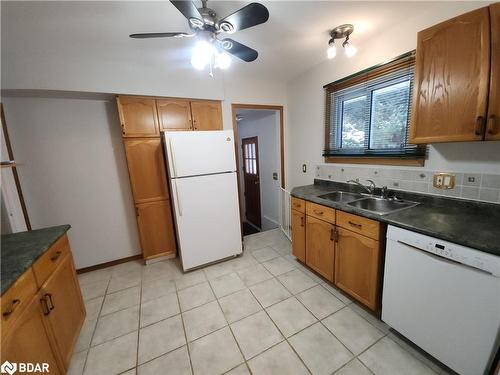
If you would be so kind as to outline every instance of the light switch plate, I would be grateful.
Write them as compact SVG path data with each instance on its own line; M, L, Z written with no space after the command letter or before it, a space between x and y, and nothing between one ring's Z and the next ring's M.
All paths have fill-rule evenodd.
M433 181L433 185L435 188L442 189L453 189L455 186L455 175L454 175L450 173L436 173L438 174L434 174Z

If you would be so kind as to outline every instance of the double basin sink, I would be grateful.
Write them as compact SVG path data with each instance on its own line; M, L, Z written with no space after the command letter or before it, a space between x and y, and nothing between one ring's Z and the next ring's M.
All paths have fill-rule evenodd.
M344 203L349 206L380 215L389 214L401 210L413 207L420 203L410 201L391 199L365 195L367 194L362 194L340 191L336 191L318 196L320 198L332 201L338 203Z

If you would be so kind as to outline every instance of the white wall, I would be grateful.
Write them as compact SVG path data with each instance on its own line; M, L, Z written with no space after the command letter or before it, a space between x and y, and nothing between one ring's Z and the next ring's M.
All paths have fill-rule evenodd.
M49 98L3 98L7 124L14 153L19 166L18 170L30 220L34 229L54 225L71 224L69 235L77 269L133 255L140 253L137 227L117 113L114 101Z
M258 136L259 165L260 183L262 230L267 230L279 227L279 197L280 181L272 178L273 172L280 174L279 131L279 112L270 112L268 116L257 119L244 119L238 123L239 153L240 151L240 171L243 171L242 157L241 152L241 139L244 138ZM245 209L243 191L244 187L243 178L243 173L240 173L241 199L243 203L242 212Z
M287 187L313 183L316 164L323 163L322 152L324 145L324 96L323 85L390 59L416 48L416 33L420 30L465 12L488 4L481 2L443 2L439 3L430 3L426 11L412 16L399 23L397 19L394 24L384 33L372 39L366 44L359 43L358 54L349 60L340 52L335 59L326 61L309 70L288 83L287 90L289 144L288 172ZM500 142L476 142L472 143L438 144L430 146L429 158L426 162L425 168L438 170L463 171L476 171L490 173L500 173ZM307 164L308 172L304 174L301 169L303 163Z

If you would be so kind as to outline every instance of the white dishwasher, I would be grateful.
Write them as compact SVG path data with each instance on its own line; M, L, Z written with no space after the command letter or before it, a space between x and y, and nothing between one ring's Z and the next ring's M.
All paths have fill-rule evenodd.
M434 357L458 373L465 375L480 375L487 372L498 347L500 334L500 257L431 237L395 227L389 225L387 233L387 242L384 277L382 311L382 320Z

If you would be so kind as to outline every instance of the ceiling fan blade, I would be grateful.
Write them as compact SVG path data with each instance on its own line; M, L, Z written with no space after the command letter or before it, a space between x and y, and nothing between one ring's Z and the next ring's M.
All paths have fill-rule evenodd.
M258 52L251 48L233 40L228 38L221 40L222 49L227 52L239 58L244 61L249 62L256 60L258 56Z
M168 32L166 33L140 33L132 34L131 33L130 38L135 38L139 39L146 38L153 38L174 37L189 37L195 35L193 34L189 34L182 32Z
M221 30L230 33L248 28L264 23L268 20L269 16L269 12L265 6L261 4L257 3L251 3L232 14L226 17L219 21L219 23ZM228 23L231 26L227 26Z
M188 20L191 19L197 19L203 22L203 18L196 7L193 2L189 1L175 0L170 0L170 1Z

